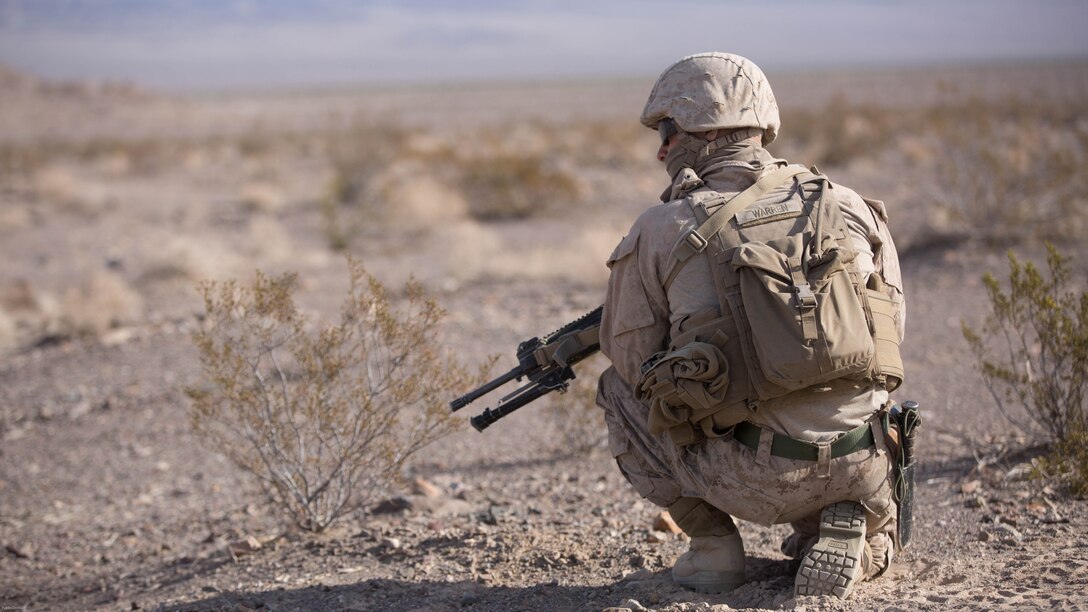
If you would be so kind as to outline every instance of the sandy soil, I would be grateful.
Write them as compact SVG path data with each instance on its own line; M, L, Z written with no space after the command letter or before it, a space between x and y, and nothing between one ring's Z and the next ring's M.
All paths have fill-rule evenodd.
M901 249L909 306L909 340L903 348L909 379L897 397L920 401L924 415L914 541L884 577L859 586L850 601L792 597L793 566L777 549L788 528L742 523L751 582L728 596L703 596L674 587L668 576L672 561L687 548L684 537L653 530L659 510L633 493L603 448L574 453L551 400L525 409L480 434L468 428L439 442L412 465L404 488L379 507L351 515L317 537L288 528L245 475L191 432L183 388L200 380L199 363L190 339L201 308L193 285L204 278L248 277L254 268L299 271L305 307L314 315L334 311L346 283L344 261L330 249L318 204L329 182L329 163L314 136L357 122L401 124L459 147L481 130L496 129L541 148L560 147L562 135L585 126L636 120L648 81L173 98L134 89L47 84L5 71L0 93L0 143L6 156L0 188L0 435L0 609L25 610L456 610L961 609L1084 609L1088 602L1088 504L1030 476L1030 460L1041 450L996 409L959 331L961 318L978 321L986 310L982 271L1004 272L1004 245L931 239L936 219L925 199L923 168L905 167L905 180L891 181L866 159L823 170L862 192L887 199ZM554 329L600 303L606 274L602 261L638 211L655 201L664 173L652 163L653 135L642 135L646 156L576 165L579 201L555 213L495 223L451 213L358 227L350 250L391 286L414 274L450 313L440 338L470 363L501 352L500 367L510 367L516 342ZM1082 97L1088 77L1085 65L825 75L785 75L775 84L783 107L822 103L852 91L860 102L896 106L1005 96L1024 84ZM444 193L424 190L401 204L425 212ZM588 439L600 441L604 424L589 406ZM1039 260L1040 248L1020 245L1020 252ZM588 404L585 390L560 398ZM1084 245L1066 245L1083 262ZM879 160L905 159L894 149Z

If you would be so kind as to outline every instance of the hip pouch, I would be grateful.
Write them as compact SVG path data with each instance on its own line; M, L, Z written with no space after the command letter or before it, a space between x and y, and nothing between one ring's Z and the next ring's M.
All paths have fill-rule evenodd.
M899 306L888 296L883 280L876 274L872 274L867 282L865 294L872 318L873 334L875 349L875 373L883 382L888 391L895 391L904 381L904 367L900 352L900 341L894 318Z

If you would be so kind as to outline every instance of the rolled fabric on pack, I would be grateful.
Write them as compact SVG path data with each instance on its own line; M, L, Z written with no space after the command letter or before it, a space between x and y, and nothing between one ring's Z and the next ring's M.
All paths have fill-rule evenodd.
M659 434L688 421L693 413L704 413L723 401L729 386L728 363L720 349L712 344L701 342L693 342L673 351L659 353L650 358L644 366L642 379L636 389L636 396L650 404L649 428L652 433Z

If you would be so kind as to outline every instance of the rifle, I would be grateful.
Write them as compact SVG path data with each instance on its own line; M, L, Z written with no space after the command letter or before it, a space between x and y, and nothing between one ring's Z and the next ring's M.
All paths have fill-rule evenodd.
M553 391L565 392L569 386L568 381L576 378L572 366L599 351L599 330L603 307L598 307L543 338L534 337L519 344L517 350L518 365L505 374L450 402L451 411L457 411L484 395L513 380L528 379L528 383L501 398L497 405L470 419L472 426L481 432L495 422L527 404Z

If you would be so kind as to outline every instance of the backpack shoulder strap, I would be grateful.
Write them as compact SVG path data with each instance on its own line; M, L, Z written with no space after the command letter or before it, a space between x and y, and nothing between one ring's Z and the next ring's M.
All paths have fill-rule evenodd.
M754 184L728 201L712 214L697 228L686 233L669 254L670 266L663 288L667 291L682 268L690 258L706 249L709 239L719 232L737 212L743 210L770 191L796 175L810 171L800 166L787 166L766 174ZM716 201L712 199L705 203L711 204Z

